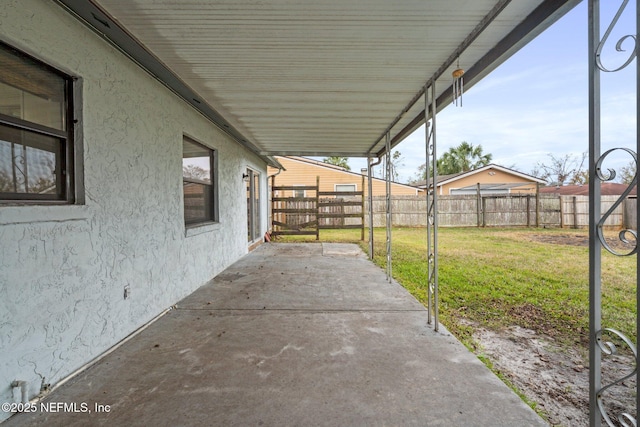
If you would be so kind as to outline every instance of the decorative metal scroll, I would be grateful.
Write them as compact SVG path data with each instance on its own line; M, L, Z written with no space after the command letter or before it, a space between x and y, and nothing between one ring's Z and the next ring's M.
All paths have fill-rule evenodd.
M11 146L11 153L12 161L11 159L13 192L17 193L22 191L29 192L28 169L26 147L12 143Z
M438 262L437 239L438 235L437 200L437 172L436 141L436 107L435 82L431 81L431 104L429 101L429 92L428 87L425 91L425 127L426 161L425 167L426 179L427 217L427 248L428 270L428 299L427 303L428 319L429 325L434 318L434 330L438 331L439 326L438 313ZM431 118L429 115L429 107L431 107Z
M630 250L620 251L607 241L604 234L604 228L606 221L637 185L637 152L640 146L640 139L636 133L636 151L621 147L610 149L601 154L600 103L600 72L617 72L627 67L637 56L637 35L625 35L616 42L615 47L616 52L625 52L624 46L633 41L633 48L619 66L607 66L603 63L602 54L612 33L630 0L623 0L601 39L600 35L600 0L589 0L589 13L590 55L593 55L589 65L590 85L589 101L590 105L590 148L590 225L591 229L590 250L590 406L590 426L600 426L603 419L608 426L637 426L638 400L634 417L632 408L613 415L607 408L605 403L607 395L616 387L622 385L624 381L636 377L636 400L638 378L636 345L624 334L616 330L602 326L601 293L601 248L605 248L609 253L619 256L638 256L638 222L635 230L626 228L619 232L618 240ZM632 181L623 193L603 215L600 211L600 187L602 182L613 181L616 177L615 169L604 169L605 160L614 152L627 153L634 161L636 172ZM605 336L613 337L627 347L633 355L633 362L626 375L611 381L602 385L602 357L616 354L618 350L612 339L605 340ZM640 7L640 0L637 0L636 8ZM636 98L636 108L640 107ZM639 76L636 68L636 81Z
M621 230L618 236L619 240L627 246L633 246L632 250L626 253L620 252L615 249L609 244L604 235L604 227L607 220L632 192L637 183L637 172L632 181L625 190L612 205L602 216L598 222L596 231L600 242L605 249L612 254L618 256L628 256L636 254L638 250L637 243L637 231L632 229L626 229ZM621 151L628 153L633 159L637 170L637 156L635 152L626 148L613 148L602 154L596 163L595 171L597 179L603 182L615 180L617 174L614 169L607 169L606 175L603 170L603 164L607 157L614 152Z
M624 63L616 68L610 69L604 66L602 62L601 53L607 42L613 29L614 29L628 4L629 0L623 0L623 1L612 21L605 32L605 34L599 42L596 49L595 56L596 65L601 70L605 72L617 72L627 67L633 60L636 56L637 39L635 35L626 35L619 39L615 47L617 52L626 52L623 48L624 43L629 39L633 40L633 48L629 56Z
M635 362L633 371L624 376L613 381L608 384L601 387L597 393L597 403L599 412L609 426L613 426L617 425L611 419L604 404L603 397L609 389L615 386L622 385L624 381L632 378L637 375L637 351L636 347L630 339L615 329L605 328L596 332L595 336L596 342L601 352L608 356L617 354L618 350L613 341L603 341L603 334L609 333L618 337L632 352ZM625 411L616 417L620 425L626 427L637 426L635 417Z

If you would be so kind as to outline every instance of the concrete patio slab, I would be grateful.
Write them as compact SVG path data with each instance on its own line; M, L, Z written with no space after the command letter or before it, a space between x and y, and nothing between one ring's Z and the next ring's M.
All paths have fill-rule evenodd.
M369 262L357 247L328 247L324 244L268 244L257 249L178 304L170 312L47 397L42 404L73 404L88 411L35 412L16 415L7 421L6 426L51 425L316 426L403 426L546 426L544 422L446 330L436 333L428 323L425 309L397 283L387 283L384 272Z

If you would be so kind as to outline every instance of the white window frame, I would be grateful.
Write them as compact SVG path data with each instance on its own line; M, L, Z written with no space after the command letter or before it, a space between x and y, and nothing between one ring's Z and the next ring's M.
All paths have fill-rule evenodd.
M307 190L303 189L299 190L292 190L292 197L296 197L294 198L301 197L307 197ZM305 185L299 184L295 184L292 186L297 187L305 187ZM302 196L297 195L296 193L300 191L302 191Z
M358 191L357 188L357 184L352 184L348 183L350 184L334 184L334 191L337 192L354 192ZM351 186L354 188L350 190L339 190L338 187L341 186Z
M0 48L20 66L31 68L45 78L59 78L62 85L64 99L60 101L61 127L55 128L46 123L28 120L9 114L0 113L0 133L6 136L5 142L12 144L12 152L18 153L11 166L13 180L7 184L15 186L13 191L0 192L0 203L23 204L71 204L83 202L77 193L76 184L80 167L76 162L74 128L75 113L74 104L74 78L31 56L9 45L0 42ZM53 167L55 176L51 186L29 192L29 185L34 183L26 167L28 153L33 153L37 144L47 141L55 143L54 155L55 159ZM14 70L6 69L8 81L14 81L12 84L6 84L20 91L33 93L33 87L22 86L11 77ZM32 136L32 142L13 137L15 133ZM17 191L18 178L16 170L21 174L23 191ZM6 81L2 76L3 70L0 70L0 81ZM21 158L23 163L18 164Z
M210 181L201 180L185 177L183 172L183 208L184 212L183 216L185 227L197 227L203 225L215 223L219 223L219 214L218 201L219 197L218 184L218 154L216 150L201 143L190 137L183 135L183 152L182 159L184 159L184 144L185 142L199 147L207 152L209 159ZM208 215L204 215L200 218L191 219L187 219L186 208L186 196L184 189L189 184L201 185L208 193L209 197Z

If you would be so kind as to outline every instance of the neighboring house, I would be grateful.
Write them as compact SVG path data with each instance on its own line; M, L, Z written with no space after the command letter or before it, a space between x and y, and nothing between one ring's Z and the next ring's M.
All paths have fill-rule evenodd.
M458 174L438 176L437 185L439 195L460 195L477 194L479 188L481 195L520 194L536 193L536 186L546 184L545 180L507 168L495 164L491 164L471 171L463 172ZM418 188L425 189L427 184L423 181L416 185Z
M541 194L550 194L564 196L589 196L589 185L565 185L563 186L557 186L541 187L539 190ZM607 182L601 184L601 196L622 195L624 191L628 188L628 185L619 183L613 183ZM634 187L628 196L637 196L637 186Z
M316 186L316 177L320 178L320 191L361 191L363 176L365 193L368 194L367 175L363 169L363 174L349 171L342 167L329 164L323 162L302 157L275 157L276 159L285 169L278 174L278 169L269 166L269 176L276 174L275 181L275 186ZM391 183L391 195L418 195L419 191L416 187L398 183ZM373 196L384 196L386 192L386 181L374 177L372 183ZM304 197L304 190L294 191L282 191L277 195L281 197L295 196Z

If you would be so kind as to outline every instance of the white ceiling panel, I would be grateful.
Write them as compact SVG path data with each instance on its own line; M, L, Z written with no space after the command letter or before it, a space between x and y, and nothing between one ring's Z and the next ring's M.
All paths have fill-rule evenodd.
M547 26L576 4L578 0L393 0L313 0L189 0L57 0L64 5L246 146L264 155L378 155L383 148L385 132L389 131L395 144L424 122L424 102L420 95L428 82L436 80L436 93L440 103L450 102L451 73L458 61L467 72L466 87L471 86Z

